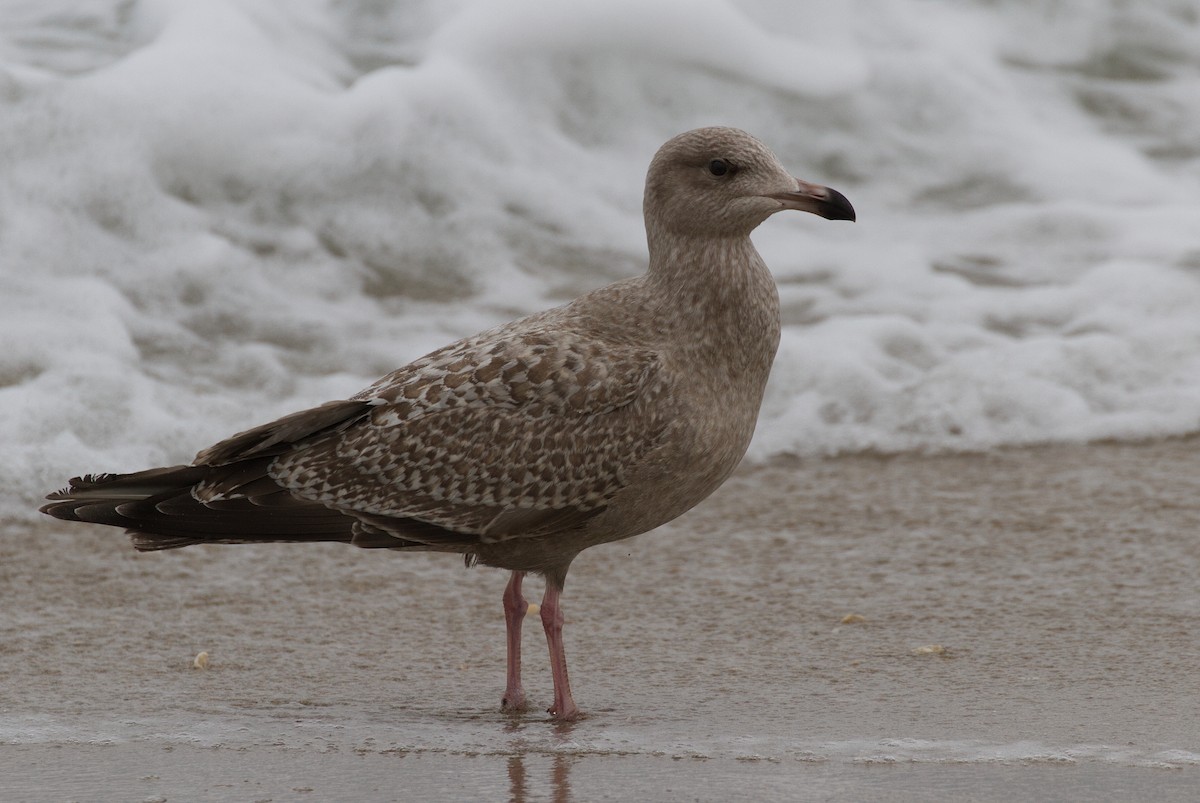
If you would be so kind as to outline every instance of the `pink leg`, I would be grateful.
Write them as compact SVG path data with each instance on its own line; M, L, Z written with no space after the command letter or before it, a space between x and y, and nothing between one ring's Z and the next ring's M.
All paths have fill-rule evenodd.
M507 679L506 690L502 700L502 711L515 712L525 709L525 697L521 681L521 638L522 622L528 609L528 604L521 592L521 588L524 572L513 571L503 596L507 635Z
M540 610L550 655L554 690L554 702L549 711L553 718L560 721L568 721L580 718L582 713L575 704L570 690L562 634L563 616L559 604L561 590L548 581Z

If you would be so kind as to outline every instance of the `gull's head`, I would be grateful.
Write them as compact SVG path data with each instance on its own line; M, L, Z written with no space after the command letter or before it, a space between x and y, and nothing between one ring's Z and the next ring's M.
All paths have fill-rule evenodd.
M794 178L780 163L776 156L757 139L737 128L709 127L683 133L666 142L655 155L648 171L644 202L648 230L656 229L680 236L707 237L735 237L747 235L773 213L787 209L809 212L831 220L855 220L855 213L849 201L838 191Z

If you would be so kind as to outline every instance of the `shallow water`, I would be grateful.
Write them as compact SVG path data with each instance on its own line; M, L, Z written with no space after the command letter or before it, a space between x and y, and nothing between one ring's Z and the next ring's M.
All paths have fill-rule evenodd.
M591 550L576 560L564 598L567 646L576 696L590 717L570 726L545 721L550 687L541 633L526 628L526 684L536 709L520 717L502 716L503 622L499 601L506 575L437 556L394 555L333 545L198 548L153 555L134 554L119 533L58 524L9 527L0 543L0 760L17 799L430 799L596 800L633 798L667 790L673 799L947 799L1192 799L1200 765L1195 668L1200 657L1196 491L1195 440L1007 450L982 455L862 457L780 463L741 472L703 506L651 535ZM207 671L190 666L201 649L212 657Z
M1063 801L1194 800L1195 780L1189 773L1137 770L1102 764L1071 765L1039 764L846 764L808 761L725 761L638 755L609 755L568 749L532 750L521 744L493 754L453 754L433 752L301 751L175 747L168 749L143 745L68 746L51 757L20 747L10 754L16 774L6 773L6 790L15 799L65 799L168 801L278 801L328 799L423 801L430 800L564 801L681 800L845 801L878 800L918 803L925 801Z

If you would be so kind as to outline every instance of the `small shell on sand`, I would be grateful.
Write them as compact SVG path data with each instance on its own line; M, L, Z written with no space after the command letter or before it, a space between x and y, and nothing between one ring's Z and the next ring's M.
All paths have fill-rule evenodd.
M941 655L946 653L946 649L941 644L933 644L916 648L912 652L916 655L923 655L932 654Z
M540 605L537 603L529 603L527 610L527 615L536 615L540 613Z
M209 664L209 655L206 651L202 651L195 656L193 663L193 668L203 670L207 669Z
M860 615L851 613L846 615L840 620L840 624L856 624L866 622L866 618Z

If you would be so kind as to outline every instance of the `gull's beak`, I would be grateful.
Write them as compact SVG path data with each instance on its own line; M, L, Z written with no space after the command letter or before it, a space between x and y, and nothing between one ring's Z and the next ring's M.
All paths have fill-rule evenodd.
M849 200L841 193L831 188L797 180L798 189L791 191L769 194L765 196L780 202L783 208L809 212L830 220L841 220L856 221L856 214Z

